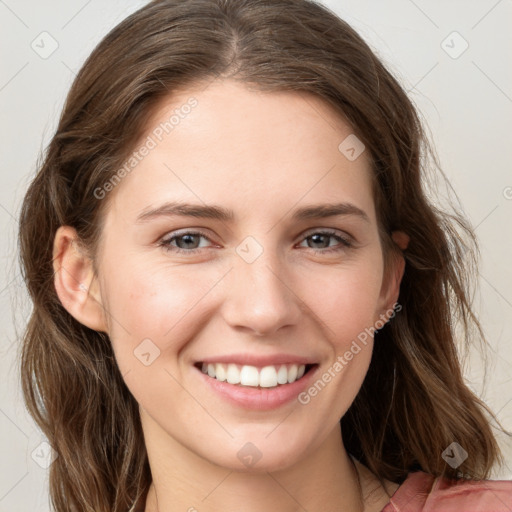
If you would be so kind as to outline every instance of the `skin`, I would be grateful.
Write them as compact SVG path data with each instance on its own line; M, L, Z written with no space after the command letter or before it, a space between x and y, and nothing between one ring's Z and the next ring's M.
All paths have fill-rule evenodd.
M110 192L100 246L95 257L96 275L88 255L76 245L76 231L65 225L58 230L54 243L55 287L64 307L82 323L109 335L123 379L138 403L153 479L144 510L148 512L239 510L242 503L244 511L339 511L380 510L390 500L382 488L363 506L355 470L341 440L339 421L359 391L370 362L373 339L305 406L294 400L272 411L248 411L225 401L206 386L192 363L207 357L236 353L271 354L282 352L312 357L320 365L319 375L328 370L364 329L371 326L395 305L404 268L403 258L394 258L389 275L385 276L366 151L350 162L337 147L354 130L316 96L288 92L261 93L233 81L218 81L174 94L159 104L141 141L193 95L199 104ZM217 205L234 210L234 221L165 215L137 223L137 216L168 201L183 201L203 205ZM294 221L291 214L299 207L348 201L367 213L367 221L353 214ZM264 251L250 264L235 251L248 235L254 238ZM161 352L147 367L134 354L142 340L149 339ZM236 455L247 442L252 442L263 456L253 467L245 467ZM202 230L208 238L174 239L168 250L160 242L186 230ZM374 477L359 466L363 498L378 486ZM349 249L334 237L317 237L325 228L353 240ZM393 236L397 244L406 247L407 235L396 232ZM398 486L385 481L388 494ZM189 254L176 254L177 243Z

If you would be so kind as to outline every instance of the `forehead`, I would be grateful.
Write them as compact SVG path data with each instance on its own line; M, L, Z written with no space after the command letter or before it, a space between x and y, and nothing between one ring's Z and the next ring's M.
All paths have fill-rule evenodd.
M352 127L322 99L312 94L293 91L264 92L230 80L217 80L174 92L158 103L131 155L133 165L113 191L112 210L122 208L125 213L134 216L147 205L170 200L182 200L206 203L224 204L235 211L240 208L278 213L286 206L290 207L299 202L311 202L348 200L367 210L373 216L370 167L366 150L354 159L347 157L345 140L359 152L362 148L357 143Z

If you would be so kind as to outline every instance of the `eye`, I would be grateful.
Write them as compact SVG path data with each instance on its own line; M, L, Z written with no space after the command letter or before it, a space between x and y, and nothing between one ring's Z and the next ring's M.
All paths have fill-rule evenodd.
M200 240L203 239L210 241L210 239L203 233L199 231L187 231L182 233L174 234L169 237L165 237L160 241L159 245L164 247L166 250L178 253L194 253L205 247L204 245L200 245ZM176 241L176 245L172 244Z
M210 238L204 233L200 231L185 231L180 233L174 233L161 239L159 243L166 251L182 254L193 254L208 246L208 244L201 244L201 239L211 242ZM349 237L340 235L337 231L325 230L321 230L310 234L303 238L303 242L306 242L307 248L311 249L316 253L329 253L342 251L353 246L353 243ZM329 241L336 240L338 243L333 246Z
M353 246L353 243L348 236L341 236L338 232L329 230L322 230L309 234L303 239L307 244L307 246L317 253L326 253L342 251ZM337 240L337 244L331 247L330 242L332 239ZM313 244L313 247L309 244Z

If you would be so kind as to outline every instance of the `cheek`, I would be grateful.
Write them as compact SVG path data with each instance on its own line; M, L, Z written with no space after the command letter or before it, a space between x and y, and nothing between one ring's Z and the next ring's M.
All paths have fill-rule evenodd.
M197 319L204 316L204 307L208 302L203 300L219 278L211 272L185 272L177 267L148 266L146 262L127 259L105 269L105 278L102 284L102 296L104 300L106 313L109 317L109 335L122 373L141 367L139 352L150 353L149 359L154 359L157 366L169 355L175 354L181 350L200 328Z
M320 273L317 268L311 275L309 279L304 278L303 283L316 283L302 290L304 299L324 325L326 336L341 350L367 328L373 326L379 315L378 309L382 278L382 262L376 258L370 258L367 262L358 261L351 265L335 268L325 269Z
M218 280L210 272L203 276L199 272L189 273L181 271L176 267L167 269L148 269L146 265L137 265L132 262L128 279L123 278L124 270L121 264L111 270L105 287L111 327L109 334L118 367L130 392L143 408L154 412L162 409L162 403L169 410L179 410L184 414L189 414L191 419L202 417L180 384L188 377L182 373L184 368L176 363L176 358L185 352L190 342L201 328L200 320L209 316L211 312L204 309L208 302L203 299Z
M374 327L376 319L376 313L381 282L379 271L379 262L375 260L375 267L365 266L339 269L323 275L317 275L315 290L309 293L308 300L323 329L323 334L328 342L330 354L317 376L315 382L298 397L300 403L305 406L314 408L316 414L321 417L331 418L331 422L326 422L326 428L339 420L349 408L358 393L366 375L372 356Z

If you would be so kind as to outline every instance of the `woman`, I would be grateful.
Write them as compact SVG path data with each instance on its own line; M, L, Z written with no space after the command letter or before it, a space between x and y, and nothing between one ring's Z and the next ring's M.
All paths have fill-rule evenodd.
M58 455L50 469L50 494L56 511L297 510L391 511L396 510L511 510L512 483L485 480L500 457L485 406L465 385L456 353L455 321L459 319L467 342L480 332L467 297L474 235L461 215L440 212L427 201L423 184L425 139L414 108L404 92L355 31L325 8L308 0L193 0L186 2L154 1L122 22L100 43L76 77L44 161L25 198L19 226L23 271L34 305L22 348L22 380L27 406Z

